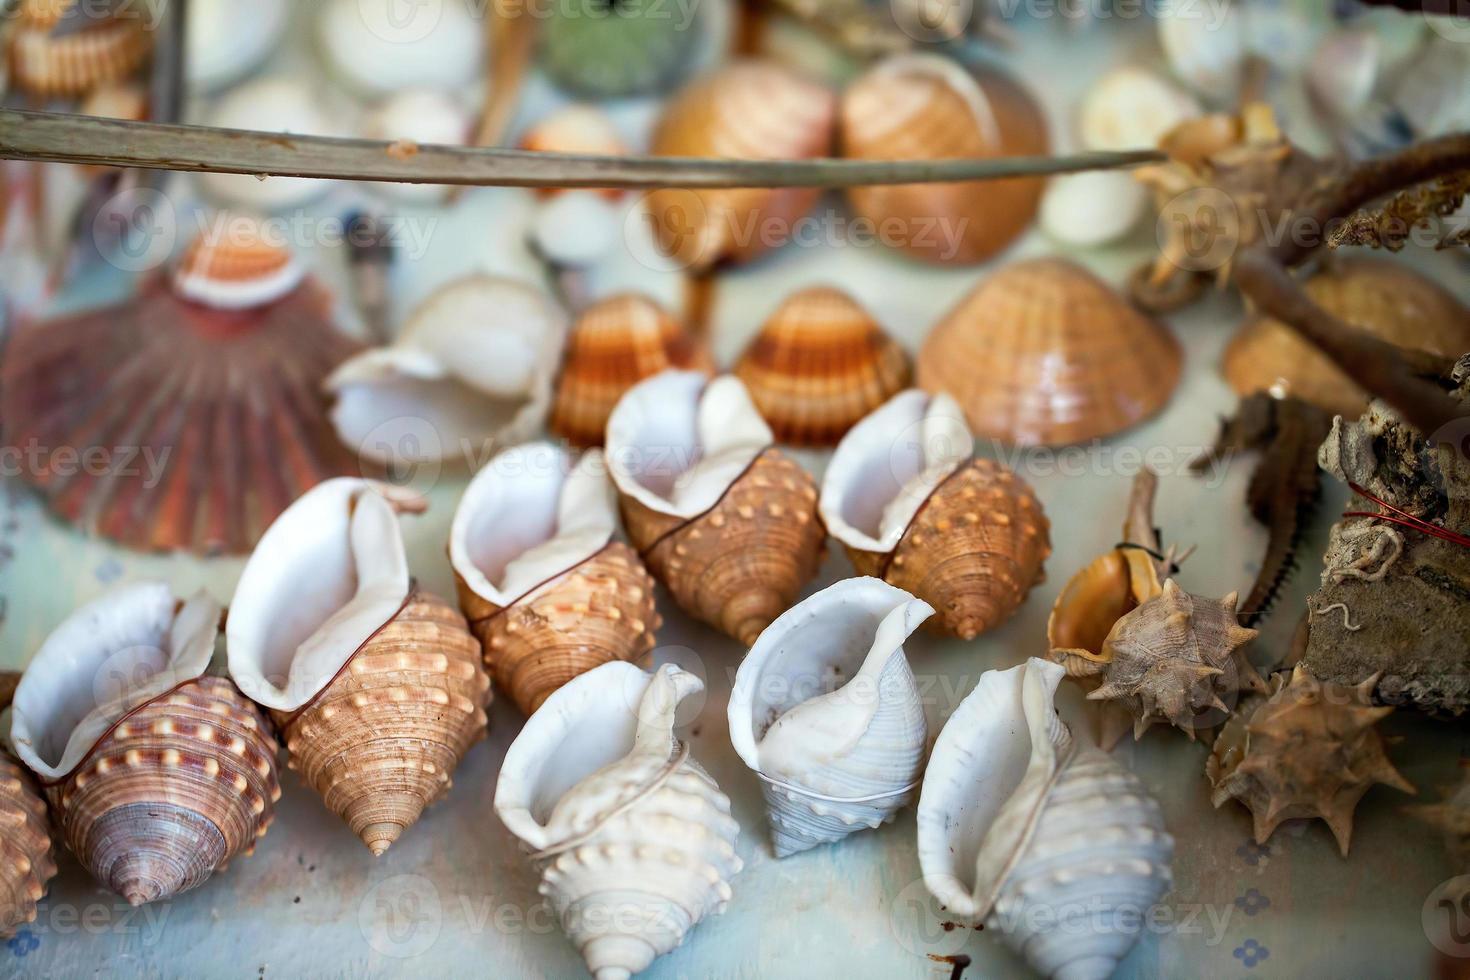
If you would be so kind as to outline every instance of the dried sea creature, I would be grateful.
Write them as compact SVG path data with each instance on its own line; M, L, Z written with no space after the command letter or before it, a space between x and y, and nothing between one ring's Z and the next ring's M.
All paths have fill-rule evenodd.
M186 28L187 33L184 46L187 81L192 90L217 91L242 79L258 68L277 47L288 24L291 9L288 0L256 0L247 6L230 0L190 0Z
M280 793L275 762L278 747L265 720L228 680L204 675L215 649L222 609L204 592L180 603L162 582L124 586L77 610L49 636L28 667L15 696L11 739L16 755L42 782L58 831L84 866L99 882L135 906L170 898L199 885L238 855L249 853L268 828Z
M973 72L950 59L928 54L903 54L882 61L846 88L841 105L841 150L844 157L856 159L913 160L1039 155L1048 151L1046 124L1039 105L1013 80L992 70ZM906 254L928 261L949 264L973 264L989 258L1008 246L1033 221L1045 183L1036 177L970 183L853 187L847 194L856 213L883 228L901 222Z
M1012 263L979 284L931 331L918 355L918 385L931 392L947 392L959 402L976 435L1018 445L1061 445L1109 436L1137 424L1163 408L1179 382L1183 360L1179 345L1167 328L1133 308L1110 287L1078 264L1046 257Z
M1074 739L1053 708L1054 691L1065 673L1060 666L1034 658L1006 671L987 671L941 730L926 773L918 808L918 851L926 886L951 914L986 926L987 935L997 932L1043 976L1062 978L1109 977L1139 936L1135 930L1115 928L1110 910L1146 910L1170 888L1174 840L1165 830L1161 809L1136 776L1110 756Z
M7 51L11 79L18 89L41 99L80 97L100 86L125 80L142 66L152 51L153 33L147 29L146 19L134 13L126 16L89 17L75 29L58 29L56 24L22 18L9 33ZM69 11L57 14L57 18L81 19L81 11Z
M38 790L30 773L0 749L0 827L4 827L4 835L0 837L0 938L9 939L17 928L33 921L36 916L36 905L44 895L49 882L56 874L46 803Z
M421 87L460 92L475 84L484 70L482 8L463 3L446 3L399 13L392 8L362 7L358 0L327 0L317 6L317 34L326 63L345 82L365 94L387 96L404 89Z
M273 133L330 136L350 136L323 110L319 96L302 80L284 77L266 77L253 80L232 89L213 107L208 118L210 125L230 129L261 131ZM319 178L271 176L265 179L249 174L204 172L196 177L208 196L226 205L257 211L276 211L299 206L327 192L333 182Z
M661 621L654 604L654 582L632 549L612 539L617 529L616 499L600 453L593 451L575 460L565 450L547 443L531 443L508 450L489 462L467 487L452 524L449 549L461 607L481 645L494 682L529 717L551 693L573 678L611 660L630 661L645 666Z
M922 778L928 738L923 704L902 644L934 610L930 605L875 578L844 579L786 611L763 632L738 670L728 707L731 740L738 755L761 778L776 857L782 858L886 823L911 801Z
M266 532L241 575L227 625L229 669L242 691L271 712L289 752L290 763L377 856L382 854L434 802L449 791L454 770L471 745L485 734L491 685L480 661L480 651L463 618L448 602L422 590L410 579L396 512L421 507L423 500L381 484L345 478L325 482L294 503Z
M1394 709L1372 706L1372 691L1378 679L1375 675L1354 688L1319 681L1299 665L1290 674L1280 673L1273 678L1270 696L1243 702L1239 711L1222 729L1207 764L1206 774L1214 788L1212 801L1216 808L1235 798L1253 813L1255 842L1264 844L1284 819L1320 818L1328 824L1344 857L1348 854L1354 810L1366 792L1379 782L1407 793L1416 792L1387 758L1384 739L1374 726Z
M700 679L669 664L651 675L627 663L609 663L578 677L553 694L527 723L508 751L497 784L494 807L505 826L529 848L542 876L540 888L593 976L602 980L631 977L682 943L701 920L723 912L732 895L730 881L743 867L734 847L739 830L728 798L674 734L679 703L703 689Z
M830 287L812 287L793 294L769 318L737 362L732 373L742 381L779 442L797 446L835 444L858 421L910 384L911 369L906 353L860 305L845 293Z
M634 386L615 407L607 428L607 456L629 538L643 560L687 613L750 646L767 626L794 603L803 586L818 574L826 533L817 514L817 491L811 476L772 446L772 436L739 379L723 375L711 381L700 373L665 371Z
M953 398L912 390L899 395L857 425L840 444L827 469L822 486L819 511L830 533L840 542L860 574L875 576L924 600L938 610L932 628L968 640L1007 621L1041 578L1050 549L1049 525L1038 500L1023 480L997 462L973 458L974 441Z
M574 0L551 7L540 28L540 64L555 83L576 94L594 99L653 94L675 82L687 68L698 45L701 25L687 20L704 15L700 8L690 8L682 18L656 0Z

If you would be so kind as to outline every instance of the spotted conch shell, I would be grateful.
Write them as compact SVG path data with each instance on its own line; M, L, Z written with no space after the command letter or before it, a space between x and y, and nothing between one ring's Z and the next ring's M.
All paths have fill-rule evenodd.
M449 603L418 588L410 578L396 511L422 507L422 501L391 487L342 477L319 485L289 507L264 535L241 575L227 625L229 670L244 692L272 713L289 753L290 763L377 856L382 854L431 804L450 790L452 773L470 746L485 734L490 685L476 644L463 618Z
M77 610L52 633L34 657L16 691L11 737L16 756L41 780L60 834L95 879L134 905L171 898L202 883L239 854L248 854L269 826L280 793L275 764L278 747L265 720L228 680L204 675L214 651L222 608L205 593L179 603L166 584L144 583L118 589Z
M529 716L562 684L610 660L646 662L661 622L654 605L654 582L631 547L612 539L617 529L616 502L601 453L594 451L575 461L565 450L544 442L516 447L497 456L478 473L464 494L452 526L449 549L462 609L480 643L496 686L507 694Z
M739 669L728 706L731 740L738 755L762 779L775 856L785 857L887 822L912 800L923 773L928 734L922 701L902 644L934 610L930 605L876 579L858 578L840 581L782 614L762 634Z
M1119 927L1124 909L1137 923L1170 886L1173 839L1165 830L1160 807L1136 776L1108 754L1075 740L1052 706L1062 667L1034 658L1012 669L987 672L941 730L927 769L918 807L918 853L926 887L952 916L985 925L987 935L998 934L1043 976L1073 980L1110 977L1141 932Z
M898 395L857 425L839 444L822 483L821 516L832 536L842 543L859 574L876 576L925 600L938 611L932 623L943 632L969 640L1009 619L1043 575L1043 565L1050 551L1049 525L1038 500L1023 480L997 462L973 458L974 442L958 404L948 396L909 390Z
M609 420L606 452L629 540L685 612L750 646L764 628L794 603L803 586L817 574L824 548L825 532L817 515L817 491L810 475L770 445L773 438L740 380L726 375L712 380L697 372L666 371L635 386L622 398Z
M1344 857L1349 851L1354 810L1366 792L1379 782L1412 795L1416 789L1396 770L1387 755L1385 739L1374 727L1394 709L1372 705L1372 693L1380 676L1374 674L1355 688L1319 681L1299 665L1288 675L1283 671L1272 678L1270 698L1252 697L1223 727L1207 763L1206 774L1214 788L1211 799L1216 808L1235 798L1252 811L1256 843L1264 844L1283 820L1318 817L1328 824Z
M540 889L596 980L625 980L682 943L701 920L723 912L732 895L730 881L743 867L734 847L739 830L728 798L674 735L679 704L703 689L700 679L669 664L651 675L628 663L608 663L576 678L555 692L527 723L505 756L493 806L506 827L529 847L542 875Z
M0 840L0 938L9 938L18 927L35 920L37 903L44 896L48 883L56 874L46 804L37 789L31 774L0 750L0 827L5 828Z

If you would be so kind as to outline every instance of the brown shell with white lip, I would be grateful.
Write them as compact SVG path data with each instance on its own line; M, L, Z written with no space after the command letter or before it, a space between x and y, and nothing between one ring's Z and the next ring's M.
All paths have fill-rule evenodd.
M653 580L634 551L622 542L614 542L529 597L502 608L477 595L456 575L460 604L483 648L485 662L497 688L508 694L523 714L530 716L552 693L573 678L608 662L622 659L646 668L661 620L655 608Z
M143 17L111 17L95 25L69 33L55 34L45 27L19 26L11 33L9 56L11 77L18 88L37 98L79 97L100 86L124 80L142 65L151 52L152 36Z
M608 418L621 396L640 381L669 368L713 371L713 362L706 347L697 341L659 304L643 295L629 293L603 299L584 311L573 324L549 422L550 430L579 448L603 445Z
M654 130L650 152L660 156L748 159L800 160L830 155L837 99L829 90L777 64L763 61L738 61L692 83L670 101ZM662 189L649 194L645 202L661 247L673 261L699 272L724 261L743 262L787 240L797 220L811 210L821 193L820 188Z
M999 72L982 70L964 79L965 68L936 57L901 56L892 63L882 63L847 87L841 106L841 152L845 158L880 160L932 160L1042 155L1048 152L1047 126L1039 105L1015 82ZM917 258L944 264L973 264L991 257L1012 243L1034 220L1046 182L1036 177L981 182L860 187L846 192L855 211L881 228L901 221L904 252ZM968 86L977 85L990 119L979 119Z
M1182 357L1178 342L1164 326L1134 309L1113 289L1079 265L1062 259L1043 258L1012 263L980 284L931 331L918 356L917 381L925 390L950 393L960 404L977 436L1019 445L1064 445L1106 437L1135 425L1164 408L1181 377Z
M1316 303L1335 316L1397 346L1454 358L1470 350L1470 310L1437 282L1397 262L1369 257L1338 260L1308 279L1303 288ZM1225 350L1221 369L1230 386L1243 395L1265 390L1299 397L1333 413L1353 419L1367 409L1369 395L1313 346L1278 321L1257 315L1242 325Z
M756 406L780 442L802 446L835 445L852 426L909 385L911 370L907 354L855 300L837 289L820 287L803 290L786 300L761 329L732 371L746 386Z
M857 573L877 577L932 604L937 614L925 624L927 629L968 640L1003 623L1015 613L1034 586L1044 579L1043 565L1050 553L1049 522L1031 488L1011 471L993 461L977 459L964 465L937 487L909 524L894 551L886 554L846 548Z
M1255 841L1263 845L1284 819L1320 818L1328 824L1345 858L1349 850L1354 810L1365 793L1379 782L1409 794L1416 791L1394 767L1387 754L1384 737L1374 727L1394 709L1372 706L1372 691L1379 678L1376 674L1355 688L1320 681L1299 665L1289 676L1283 672L1273 677L1270 697L1249 701L1224 727L1207 762L1206 773L1214 789L1211 800L1217 809L1233 797L1253 813Z
M101 883L135 906L170 898L199 885L239 855L250 854L271 823L280 792L276 768L277 744L260 712L227 679L205 676L180 686L128 715L98 744L75 771L46 790L59 832L84 866Z
M289 753L289 764L378 856L419 819L424 808L449 792L452 774L470 747L486 735L490 682L481 663L480 649L462 616L445 600L415 589L400 612L363 645L319 696L295 713L272 712Z
M78 0L20 0L14 6L12 17L15 22L23 26L49 30L56 25L66 13L76 6Z
M768 625L794 604L806 584L817 575L825 550L826 531L817 513L818 491L810 474L777 450L764 450L708 512L688 520L654 511L629 496L620 494L621 513L629 538L654 576L665 585L679 606L695 618L728 634L749 648Z
M18 927L33 921L36 916L36 904L44 896L48 883L58 873L54 862L46 805L35 786L31 773L0 750L0 938L9 938Z

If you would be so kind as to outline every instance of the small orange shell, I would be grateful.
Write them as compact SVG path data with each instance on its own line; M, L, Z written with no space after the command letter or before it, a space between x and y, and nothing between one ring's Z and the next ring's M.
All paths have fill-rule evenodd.
M706 348L692 338L686 330L655 301L639 294L619 294L600 301L583 312L572 326L549 425L552 431L577 447L602 446L609 415L623 394L642 380L669 368L713 372L713 363Z
M994 71L974 73L939 56L902 55L879 64L848 87L841 106L841 155L854 159L901 160L983 159L1006 156L1043 155L1048 151L1047 125L1039 105L1017 83ZM938 263L971 264L985 260L1006 247L1034 220L1046 181L1034 177L982 182L861 187L849 190L848 197L857 213L882 228L901 222L904 251L915 257Z
M263 226L254 220L221 217L221 234L202 234L191 243L179 262L174 275L175 289L185 298L221 308L235 308L263 305L282 297L296 288L304 278L304 268L288 248L266 240Z
M645 667L661 621L654 604L654 582L631 547L617 541L531 596L504 609L477 595L456 575L460 604L484 650L485 662L498 688L508 694L523 714L530 716L556 690L575 677L613 660L629 661Z
M652 151L656 156L796 160L826 156L831 149L837 100L826 88L776 64L762 61L740 61L695 81L669 102L652 136ZM671 259L699 272L723 261L743 262L790 239L797 221L809 212L822 192L816 188L704 190L666 189L651 192L645 202L659 242Z
M124 80L144 62L151 51L152 37L142 18L119 17L94 27L63 35L53 35L46 29L20 27L11 35L10 64L12 77L18 88L38 98L75 97L83 95L99 86Z
M555 111L530 127L522 137L519 145L521 149L534 152L565 153L614 157L627 155L629 151L607 114L595 106L582 104L572 104ZM610 200L618 200L624 192L615 187L599 191ZM544 188L537 191L545 197L561 192L556 188Z
M1014 445L1065 445L1113 435L1153 415L1166 404L1180 379L1182 356L1178 343L1165 327L1134 309L1109 286L1078 265L1065 260L1046 258L1012 263L983 282L932 330L918 356L917 382L928 391L946 391L960 403L977 436L998 439Z
M1448 357L1457 357L1470 350L1470 309L1435 281L1399 263L1383 259L1355 258L1334 262L1307 281L1304 287L1309 296L1329 313L1389 343ZM1325 356L1279 321L1259 316L1249 319L1231 340L1223 356L1222 373L1241 396L1264 390L1299 397L1333 413L1356 419L1367 407L1368 395Z
M30 773L0 750L0 826L5 830L0 836L0 938L9 938L16 928L35 920L37 902L44 896L47 885L57 872L53 857L46 805L36 788Z
M909 385L911 370L907 354L855 300L836 289L821 287L804 290L789 298L770 318L742 356L732 372L744 382L753 400L779 441L793 445L835 445L852 426Z

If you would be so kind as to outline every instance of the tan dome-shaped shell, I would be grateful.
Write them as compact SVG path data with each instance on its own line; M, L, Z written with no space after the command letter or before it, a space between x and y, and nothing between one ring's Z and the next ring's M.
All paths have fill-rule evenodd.
M1470 351L1470 309L1435 281L1398 262L1372 258L1353 258L1336 261L1312 276L1303 286L1311 298L1327 312L1381 339L1399 346L1453 358ZM1257 315L1245 322L1226 348L1221 370L1232 387L1243 396L1262 390L1299 397L1333 413L1353 418L1366 411L1369 395L1317 349L1279 321Z
M918 160L1043 155L1048 151L1047 126L1040 107L1017 83L995 71L972 73L949 59L928 55L900 55L879 64L846 88L841 104L841 155L851 159ZM861 187L848 190L848 197L857 213L883 228L900 221L905 252L931 262L965 264L980 262L1005 248L1033 221L1046 182L1035 177L982 182Z
M608 417L623 394L640 381L669 368L713 371L713 362L706 347L694 339L661 305L646 296L628 293L611 296L592 305L577 318L572 327L549 421L550 430L579 448L603 445Z
M17 927L33 921L36 916L36 904L44 895L48 884L57 871L53 858L46 806L29 773L0 749L0 938L9 938Z
M768 320L740 358L732 372L744 382L753 400L779 441L793 445L834 445L853 425L909 385L911 369L906 353L856 301L841 291L825 286L802 290L786 300Z
M739 61L691 83L668 104L652 136L651 152L658 156L792 160L827 156L831 148L837 99L828 89L770 61ZM817 188L703 190L665 189L650 193L645 202L661 246L674 262L698 271L724 261L743 262L789 239L797 221L811 209L822 192Z
M147 29L145 18L138 16L119 16L76 31L54 34L45 27L17 26L9 38L10 75L18 88L38 98L79 97L102 85L123 80L143 64L152 49L153 32Z
M1079 265L1062 259L1042 258L1013 263L982 282L932 330L918 356L917 383L928 391L950 393L960 404L977 436L1019 445L1062 445L1106 437L1128 428L1159 411L1167 403L1181 376L1182 357L1179 345L1167 328L1134 309L1113 289Z

